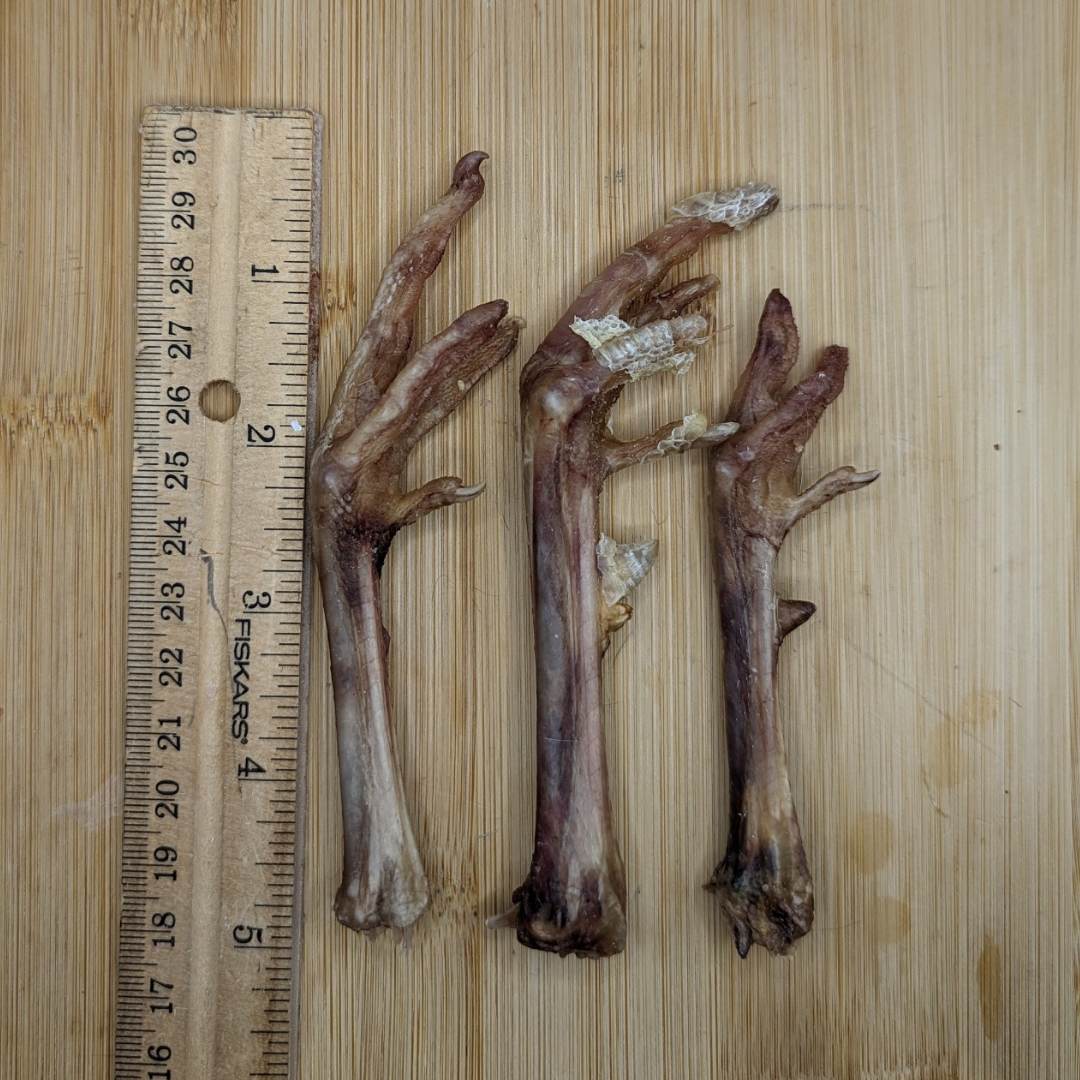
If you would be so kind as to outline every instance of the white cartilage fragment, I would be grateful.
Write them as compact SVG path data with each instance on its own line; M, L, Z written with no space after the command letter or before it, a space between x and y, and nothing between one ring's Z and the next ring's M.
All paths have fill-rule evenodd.
M662 371L672 370L679 374L686 373L695 358L693 351L680 351L686 346L700 345L707 336L708 324L704 317L695 315L653 322L637 328L631 327L616 316L610 315L601 319L591 320L573 319L570 329L589 343L597 360L612 371L625 373L634 381Z
M704 217L712 223L726 224L736 232L773 210L779 197L776 188L770 185L758 182L751 183L721 192L709 191L700 192L675 205L670 209L673 215L685 217Z
M656 448L646 455L646 460L655 457L662 457L670 453L679 451L689 446L706 432L708 425L707 417L698 411L684 416L682 423L674 428L668 436L658 442Z
M611 607L627 596L633 587L645 577L654 563L658 548L658 540L620 544L601 533L597 547L597 563L601 578L601 588L605 602Z

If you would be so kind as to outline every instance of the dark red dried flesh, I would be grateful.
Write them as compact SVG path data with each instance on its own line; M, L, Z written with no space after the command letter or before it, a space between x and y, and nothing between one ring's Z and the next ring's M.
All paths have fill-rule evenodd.
M794 478L806 442L827 407L842 391L848 362L847 350L835 345L825 349L815 372L784 393L783 388L798 357L799 341L789 302L776 290L766 300L755 349L738 387L727 417L741 426L737 434L710 453L712 536L721 612L730 812L726 852L707 887L716 894L733 931L738 952L745 957L754 942L777 954L787 954L810 929L814 912L813 886L790 787L784 741L777 705L777 669L780 646L785 636L812 616L816 608L810 602L779 599L776 592L776 560L783 540L796 522L840 494L863 487L879 477L877 471L859 473L848 467L836 470L800 492Z
M534 850L526 880L513 894L514 907L488 925L514 927L521 943L535 949L590 958L608 957L624 950L626 935L626 882L622 858L614 834L607 774L601 688L601 663L611 632L626 623L632 611L624 596L606 595L598 560L600 493L609 473L672 450L713 443L727 432L714 428L680 444L678 421L641 438L621 443L608 430L608 416L632 375L575 331L575 320L598 320L617 315L627 324L625 335L616 338L614 351L624 359L644 355L650 342L669 335L679 349L705 335L705 319L681 316L686 308L718 285L713 277L694 278L663 292L659 287L670 269L694 253L709 235L731 231L769 213L776 205L775 191L759 184L725 194L704 193L675 209L680 214L619 257L587 287L550 332L523 370L521 381L525 467L532 544L537 695L537 800ZM753 204L741 217L710 219L706 210L720 199L743 196ZM634 378L654 371L635 371Z
M391 258L378 288L369 319L341 375L311 465L310 494L314 543L327 623L336 718L344 836L344 870L334 907L342 924L373 937L386 928L402 934L429 907L430 893L407 810L392 729L387 634L380 614L380 573L395 532L438 507L469 501L481 492L483 484L467 488L458 477L444 477L411 491L403 491L402 474L407 457L420 438L453 411L483 375L503 361L513 349L523 322L507 315L507 303L498 299L466 311L442 332L409 355L414 317L424 285L439 263L456 224L484 193L480 166L487 155L474 151L458 161L449 190L425 213Z

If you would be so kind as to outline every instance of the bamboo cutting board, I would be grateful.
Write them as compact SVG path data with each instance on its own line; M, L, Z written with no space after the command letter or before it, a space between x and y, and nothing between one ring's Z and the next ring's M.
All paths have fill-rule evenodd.
M500 295L530 324L515 356L413 455L412 479L454 473L489 485L475 505L429 518L397 539L384 578L405 786L436 899L405 952L346 933L331 916L341 840L322 609L314 611L301 1077L746 1077L752 1080L949 1080L1075 1076L1080 1062L1076 666L1077 135L1080 21L1074 4L638 2L569 3L300 0L8 0L0 20L4 140L0 196L0 785L0 1078L109 1076L118 915L127 524L131 454L138 115L147 102L313 108L325 116L322 408L392 248L468 148L488 150L488 194L461 226L421 305L420 341L469 305ZM533 690L523 495L518 464L516 370L586 279L690 192L757 178L780 187L782 210L744 235L714 240L681 273L717 272L716 332L689 375L630 388L617 412L621 431L643 430L696 407L720 413L751 347L762 300L773 285L791 297L809 359L832 340L851 347L849 385L807 448L805 477L845 463L882 469L881 481L801 523L785 547L780 570L786 593L818 602L819 614L784 646L781 689L793 784L817 886L817 924L790 959L738 957L705 882L721 853L727 820L717 610L707 559L703 460L672 459L615 476L605 494L603 529L620 540L659 538L661 554L605 667L611 785L630 892L628 951L601 964L532 953L482 926L523 878L532 845Z

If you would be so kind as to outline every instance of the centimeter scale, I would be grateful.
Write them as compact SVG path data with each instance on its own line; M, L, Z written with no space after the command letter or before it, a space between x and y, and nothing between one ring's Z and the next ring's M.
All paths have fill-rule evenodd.
M312 112L151 108L143 114L128 647L120 949L114 1075L119 1080L232 1080L293 1076L297 1025L307 640L304 512L306 467L314 414L321 122Z

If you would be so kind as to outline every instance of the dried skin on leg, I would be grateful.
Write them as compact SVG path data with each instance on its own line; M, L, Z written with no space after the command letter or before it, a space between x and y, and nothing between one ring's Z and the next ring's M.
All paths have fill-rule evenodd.
M775 953L786 954L811 927L814 912L813 887L788 779L784 740L778 712L776 679L780 646L785 636L812 616L816 608L809 602L777 598L775 582L776 559L786 534L798 520L840 494L870 484L879 474L841 468L799 493L794 478L806 442L827 407L842 391L847 365L847 350L834 346L826 349L816 371L784 394L783 387L798 356L798 336L788 301L775 290L766 301L755 350L741 380L727 418L741 426L737 436L711 452L712 535L721 606L727 743L730 780L730 821L726 853L708 887L716 894L731 925L739 954L745 956L755 941Z
M609 638L632 614L625 596L651 565L655 544L618 545L599 533L598 507L602 487L609 473L647 459L698 445L712 445L731 433L730 425L710 428L702 415L694 413L639 439L620 443L607 428L608 416L627 383L664 371L685 369L708 328L704 317L684 314L685 308L717 286L714 277L698 278L662 292L659 287L670 269L694 253L709 235L732 231L770 212L776 206L776 191L758 184L723 193L706 193L677 207L673 219L615 260L575 301L541 344L522 374L523 432L532 539L537 697L537 799L535 845L527 880L513 893L514 907L490 925L515 927L520 943L545 951L598 958L624 949L626 889L622 859L614 836L607 777L600 666Z
M316 554L326 614L335 705L344 831L344 870L334 909L341 923L372 936L389 927L399 933L411 925L429 905L429 891L405 802L391 724L388 643L380 608L380 571L396 531L438 507L471 500L484 485L464 486L458 477L443 477L412 491L403 491L401 479L407 456L420 438L453 410L483 375L504 360L513 348L523 322L506 316L507 306L501 299L473 308L409 357L413 321L425 281L435 271L456 223L484 192L480 165L487 155L475 152L458 161L449 191L423 216L392 257L379 286L370 317L341 376L312 461L310 493Z

